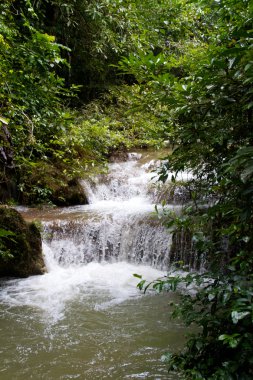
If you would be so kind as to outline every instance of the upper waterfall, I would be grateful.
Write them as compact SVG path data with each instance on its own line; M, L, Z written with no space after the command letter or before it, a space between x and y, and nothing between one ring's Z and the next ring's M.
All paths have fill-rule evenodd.
M154 164L153 160L147 163L141 163L142 154L129 153L128 155L129 159L124 162L118 162L109 164L109 170L107 174L99 175L88 182L83 182L84 187L86 188L89 203L94 204L103 201L113 201L122 203L127 201L136 200L137 202L136 206L144 201L150 203L148 195L148 187L151 183L154 173L150 172L149 168Z

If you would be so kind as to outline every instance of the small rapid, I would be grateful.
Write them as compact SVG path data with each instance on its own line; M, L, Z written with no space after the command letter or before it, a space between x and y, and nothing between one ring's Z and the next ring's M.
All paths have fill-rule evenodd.
M114 201L115 206L118 203L123 202L123 209L129 200L129 204L133 206L132 210L134 211L138 202L139 205L150 204L150 197L148 194L149 186L155 182L155 174L151 171L157 166L159 161L151 160L147 162L142 162L142 155L130 153L128 156L128 160L124 162L118 162L109 164L109 172L105 175L98 175L90 181L84 181L83 184L86 189L89 201L88 203L100 205L100 201L108 201L106 202Z

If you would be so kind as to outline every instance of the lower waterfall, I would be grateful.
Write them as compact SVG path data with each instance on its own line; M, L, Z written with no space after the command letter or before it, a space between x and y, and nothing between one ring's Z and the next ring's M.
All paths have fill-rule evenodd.
M129 215L130 219L116 220L110 215L108 216L103 216L99 222L90 219L86 222L80 221L56 222L45 227L47 237L45 240L52 250L55 260L60 264L64 266L74 264L86 264L93 261L98 262L108 261L111 262L124 261L139 264L143 264L162 269L166 269L168 265L169 252L171 241L171 236L165 229L156 222L145 216L140 219L140 215Z

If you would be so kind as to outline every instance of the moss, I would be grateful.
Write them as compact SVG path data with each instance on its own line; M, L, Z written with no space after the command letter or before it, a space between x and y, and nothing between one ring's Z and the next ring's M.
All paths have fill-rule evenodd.
M108 157L110 162L122 162L127 161L128 157L128 155L127 151L125 147L121 147L121 148L114 150L116 149L111 149L111 150Z
M17 186L15 178L15 174L13 170L4 168L0 162L0 202L2 203L6 203L18 196L17 195Z
M54 204L58 206L67 206L84 204L88 204L88 201L83 188L77 180L71 180L73 181L69 181L67 185L59 187L51 196L51 199Z
M58 206L67 206L83 204L87 204L88 202L83 187L81 186L77 176L68 176L65 172L64 167L58 167L41 162L40 162L33 168L32 168L29 175L24 175L22 179L23 183L23 189L19 197L19 203L25 205L30 205L52 203Z
M2 250L10 253L12 257L8 256L0 255L0 277L7 276L27 277L33 275L41 274L45 273L45 266L42 253L42 245L40 231L34 223L27 224L20 214L14 209L6 207L0 207L0 228L14 233L15 235L1 238L1 242Z

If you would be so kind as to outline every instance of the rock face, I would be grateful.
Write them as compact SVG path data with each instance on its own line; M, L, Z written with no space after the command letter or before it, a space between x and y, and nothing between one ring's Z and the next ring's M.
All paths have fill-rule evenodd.
M51 197L52 202L56 205L59 206L68 206L79 205L88 204L88 201L83 188L79 182L77 182L79 181L75 179L70 181L64 186L58 187L54 192Z
M9 235L4 237L0 237L0 277L10 276L21 277L27 277L31 275L36 275L45 273L46 269L42 253L42 243L39 228L33 223L29 224L25 222L21 215L14 209L6 207L0 207L0 229L14 233L14 235ZM10 257L2 252L9 253L14 257Z

